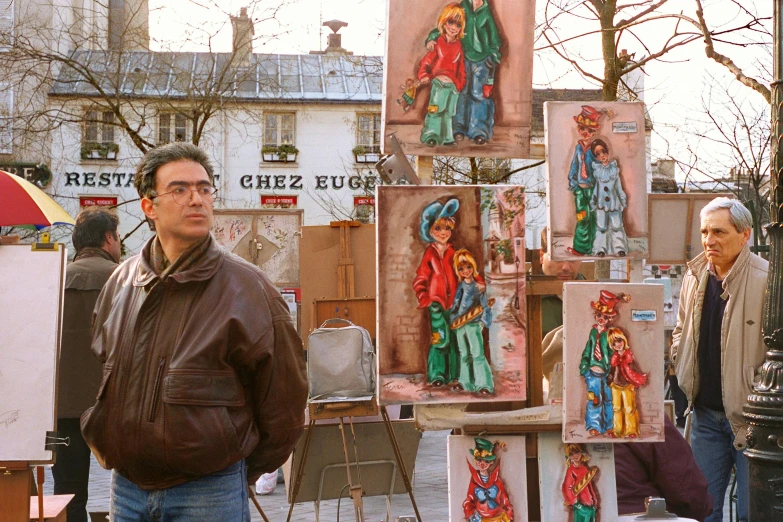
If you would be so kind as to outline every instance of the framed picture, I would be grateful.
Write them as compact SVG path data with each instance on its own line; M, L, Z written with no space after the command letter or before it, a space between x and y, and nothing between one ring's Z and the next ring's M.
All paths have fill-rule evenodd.
M552 260L601 259L633 257L644 258L648 251L648 230L645 127L644 105L640 102L545 102L544 107L547 175L547 202L549 214L549 250Z
M664 384L664 290L663 285L612 283L565 283L563 292L564 310L564 358L563 441L568 442L656 442L664 440L663 398Z
M529 157L532 96L533 46L535 11L535 0L491 0L475 8L472 0L448 3L416 0L389 0L382 122L386 151L390 151L390 135L395 134L406 154L484 157Z
M382 404L524 400L526 393L526 319L524 253L524 188L516 186L380 186L377 193L378 215L377 223L379 396Z

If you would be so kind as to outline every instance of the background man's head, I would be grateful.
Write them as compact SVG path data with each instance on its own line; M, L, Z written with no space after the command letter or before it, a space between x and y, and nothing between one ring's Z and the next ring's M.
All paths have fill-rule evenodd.
M581 265L581 260L572 261L556 262L552 261L548 252L547 227L542 228L541 237L540 260L542 266L542 270L545 275L554 276L562 280L572 280L576 278Z
M700 212L702 243L706 257L715 268L719 276L723 277L733 265L751 235L752 223L752 216L746 207L738 200L724 197L719 197L709 202Z
M72 241L77 255L82 249L90 247L103 249L111 255L118 263L121 256L121 244L118 232L119 219L115 212L105 208L92 206L85 209L78 214L72 235Z
M134 183L140 197L142 209L156 231L161 242L169 243L171 239L176 250L180 250L206 236L211 228L213 215L213 203L214 175L212 165L206 153L192 144L179 142L158 147L147 152L137 167ZM203 191L210 192L206 196Z

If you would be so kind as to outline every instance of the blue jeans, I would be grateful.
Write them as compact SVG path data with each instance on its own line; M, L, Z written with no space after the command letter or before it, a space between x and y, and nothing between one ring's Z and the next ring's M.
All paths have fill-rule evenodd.
M723 518L723 506L725 494L729 483L732 466L736 466L737 493L738 499L738 521L748 522L748 500L749 496L748 463L743 451L736 450L733 445L734 437L729 421L724 413L698 406L694 408L691 429L691 445L695 460L708 482L708 491L714 499L713 512L704 522L721 522Z
M605 433L613 428L613 416L612 393L606 381L606 374L601 374L588 370L584 377L585 379L587 392L598 399L598 404L595 404L592 400L588 398L586 406L585 419L585 429L589 430L593 429L602 434Z
M494 74L495 65L491 67L486 64L486 60L478 62L465 60L466 77L467 83L459 95L453 122L453 133L462 134L471 139L482 136L485 140L489 140L493 137L494 119L494 99L483 97L483 87Z
M221 471L166 489L145 491L116 471L112 472L110 507L111 522L192 522L199 521L250 522L250 516L246 467L243 460Z

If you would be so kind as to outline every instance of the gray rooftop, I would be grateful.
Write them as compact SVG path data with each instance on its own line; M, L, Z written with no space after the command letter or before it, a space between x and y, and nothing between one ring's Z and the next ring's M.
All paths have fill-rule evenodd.
M334 53L313 55L252 54L245 65L231 65L232 53L157 52L145 51L126 52L92 51L76 51L73 56L73 61L82 65L105 92L116 93L129 97L165 97L169 98L219 95L248 100L362 102L380 103L383 77L382 57L358 56ZM53 96L90 96L99 94L93 82L85 81L84 75L69 67L63 67L50 92Z

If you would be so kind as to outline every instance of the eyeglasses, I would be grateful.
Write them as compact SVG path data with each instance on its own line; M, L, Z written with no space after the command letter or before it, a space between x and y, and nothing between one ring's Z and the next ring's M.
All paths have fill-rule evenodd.
M176 203L182 206L188 206L191 202L193 192L197 193L203 203L212 203L218 191L219 190L211 185L205 184L197 186L194 188L190 186L178 186L168 192L152 196L148 199L155 199L170 194Z

